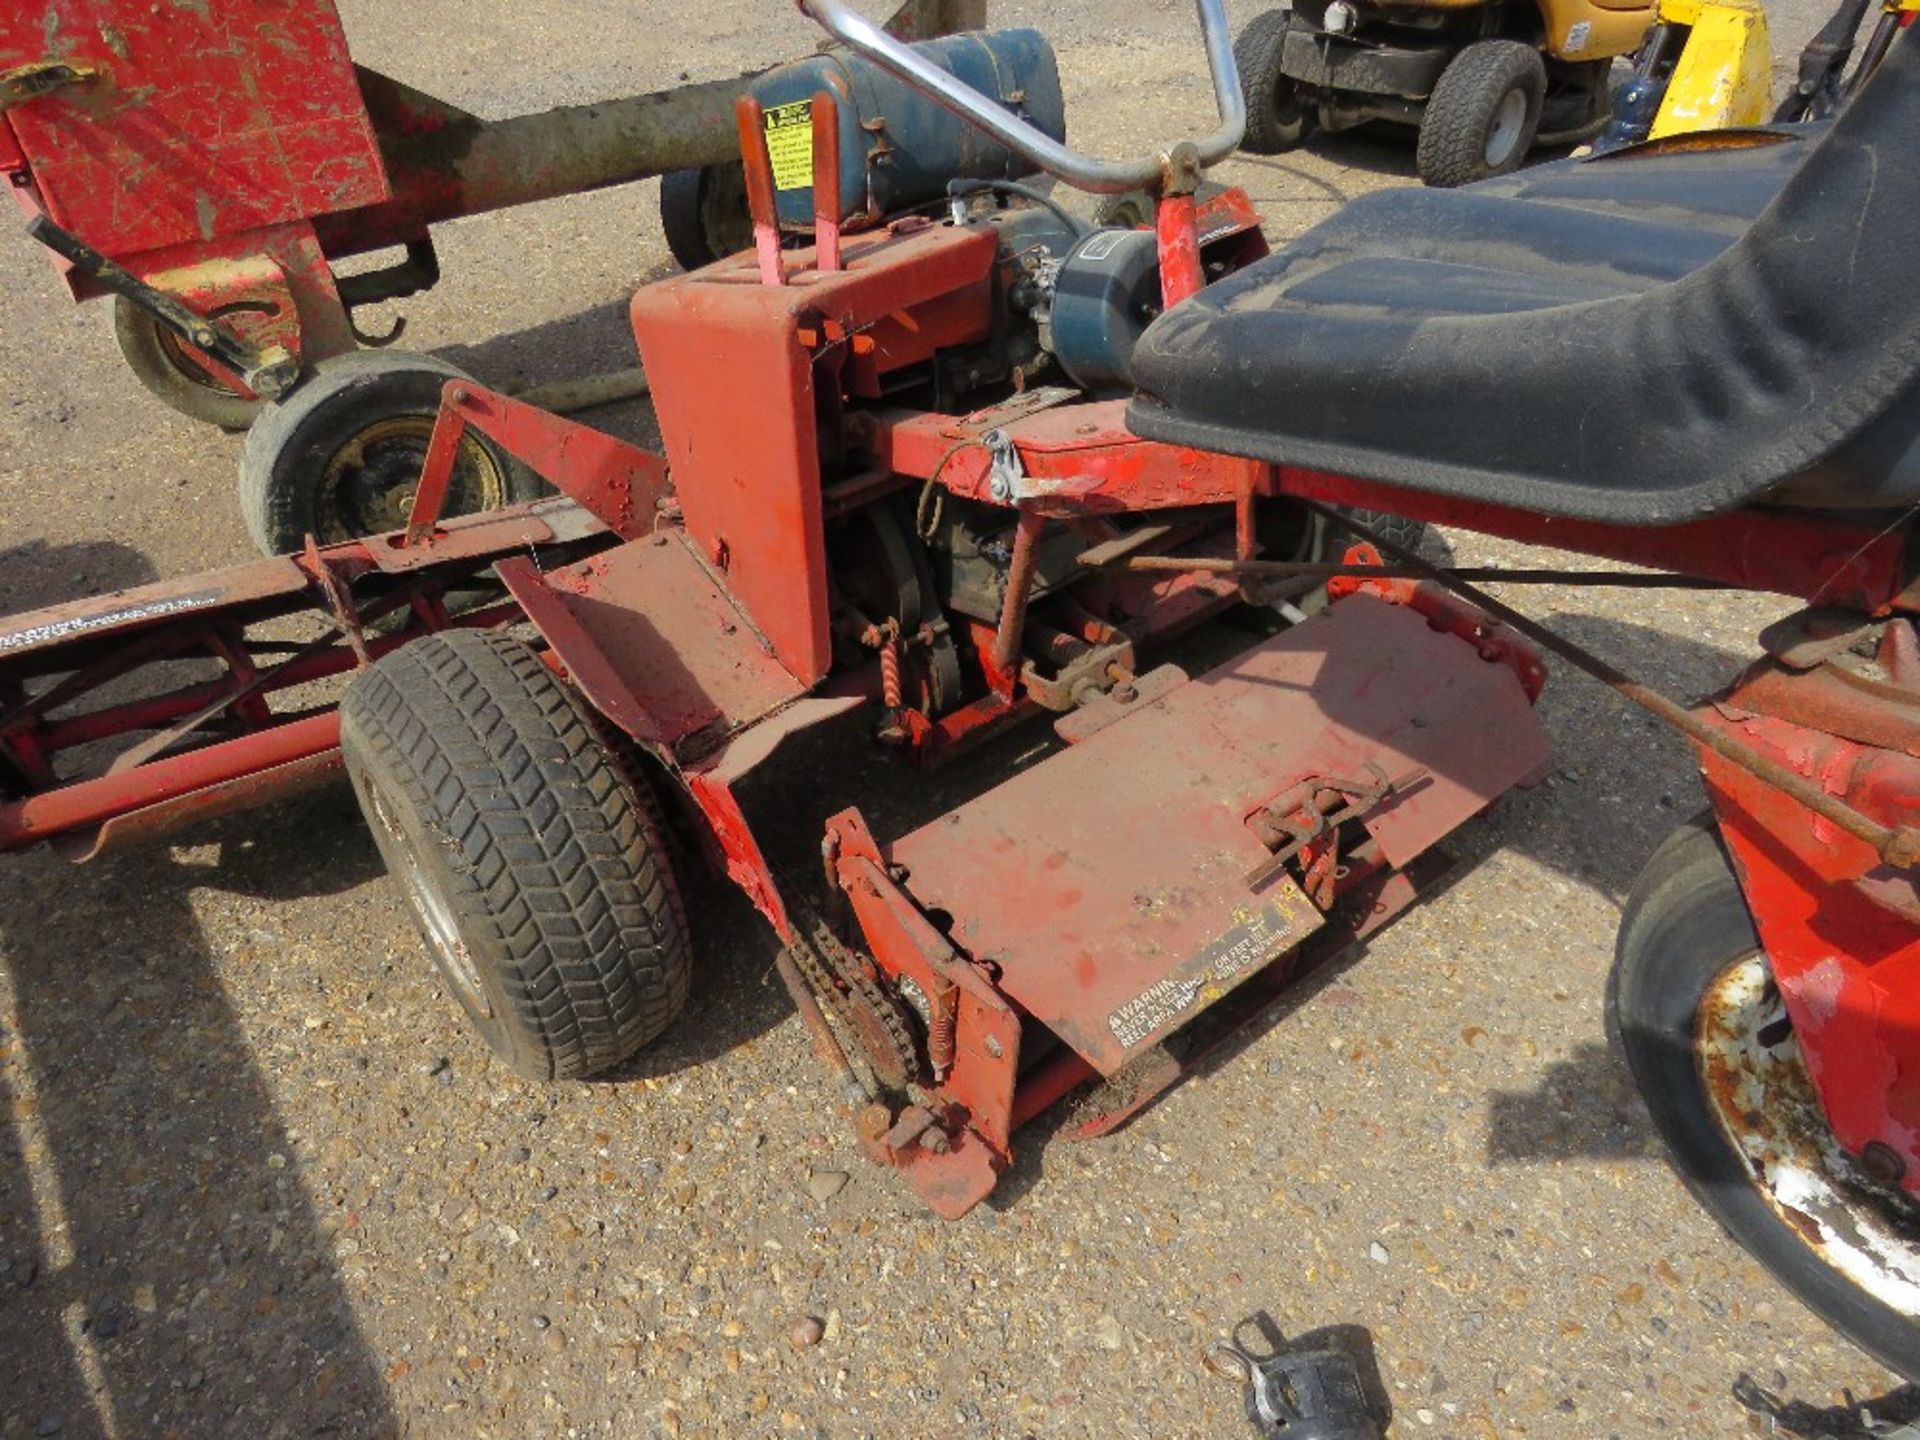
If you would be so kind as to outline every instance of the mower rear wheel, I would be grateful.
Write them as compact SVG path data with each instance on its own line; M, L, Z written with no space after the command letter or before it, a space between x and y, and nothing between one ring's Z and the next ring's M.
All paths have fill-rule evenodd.
M1726 851L1710 819L1703 816L1678 830L1657 850L1633 888L1623 917L1608 999L1608 1020L1682 1180L1727 1232L1820 1317L1908 1381L1920 1381L1920 1206L1871 1182L1835 1142L1818 1103Z
M1521 166L1534 142L1545 98L1546 72L1540 53L1530 45L1510 40L1485 40L1466 46L1448 63L1428 101L1419 132L1416 167L1425 185L1446 189L1509 172Z
M180 415L233 432L244 431L252 424L263 404L258 397L235 388L209 371L189 346L148 311L122 296L114 297L112 319L116 343L128 367L149 392Z
M1282 54L1293 19L1289 11L1282 9L1258 14L1242 31L1233 48L1249 118L1241 148L1251 154L1276 154L1299 146L1313 130L1316 117L1297 83L1281 70Z
M471 378L437 357L399 352L355 351L321 360L288 397L264 407L247 436L241 459L240 496L243 517L254 542L267 556L300 550L310 534L324 545L399 528L406 524L447 380ZM538 498L546 491L538 476L471 429L461 441L443 515L462 515Z
M754 238L742 162L735 161L668 173L660 179L660 212L668 250L683 270L694 271L752 247Z
M1361 539L1356 533L1292 501L1277 498L1264 501L1256 509L1256 537L1261 543L1263 559L1291 562L1337 563L1350 545ZM1420 550L1429 531L1424 521L1350 507L1338 507L1341 513L1375 533L1410 550Z
M362 811L439 972L490 1048L516 1071L533 1079L584 1078L626 1059L663 1032L685 1006L691 975L691 942L657 804L644 777L629 770L608 748L588 707L528 646L500 635L454 630L422 639L389 654L355 681L341 707L342 755Z

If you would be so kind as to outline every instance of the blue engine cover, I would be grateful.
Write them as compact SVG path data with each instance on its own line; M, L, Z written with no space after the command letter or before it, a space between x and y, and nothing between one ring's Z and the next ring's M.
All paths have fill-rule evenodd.
M944 196L951 179L1014 179L1032 173L1032 166L1007 148L859 56L840 49L781 67L757 79L751 90L763 107L782 223L809 227L813 219L811 109L813 96L824 89L838 101L843 223L853 229ZM953 35L915 45L918 52L1056 140L1065 139L1064 103L1054 53L1044 37L1031 29Z
M1130 362L1135 344L1161 310L1160 274L1155 234L1149 230L1110 228L1097 230L1081 239L1066 258L1056 280L1050 310L1051 349L1074 383L1096 397L1130 392Z

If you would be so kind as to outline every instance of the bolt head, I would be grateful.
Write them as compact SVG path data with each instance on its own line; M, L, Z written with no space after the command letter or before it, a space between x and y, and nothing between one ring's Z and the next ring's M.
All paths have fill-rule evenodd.
M1876 1140L1868 1144L1860 1155L1861 1164L1871 1179L1880 1185L1897 1186L1904 1180L1907 1168L1905 1160L1889 1144Z

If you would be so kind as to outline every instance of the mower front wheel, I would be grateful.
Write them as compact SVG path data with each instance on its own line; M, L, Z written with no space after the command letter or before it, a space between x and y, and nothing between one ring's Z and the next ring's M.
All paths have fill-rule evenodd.
M1255 17L1243 30L1233 46L1248 114L1246 130L1241 149L1252 154L1277 154L1299 146L1313 130L1316 116L1297 83L1281 70L1284 47L1294 17L1285 9L1265 12Z
M609 750L587 705L526 645L499 635L457 630L419 640L388 655L357 679L341 705L341 753L363 813L438 971L490 1048L518 1073L536 1079L580 1078L608 1069L662 1034L685 1005L691 974L691 940L659 813L648 783Z
M1703 816L1678 831L1657 850L1633 888L1621 922L1607 1018L1680 1177L1724 1229L1816 1314L1908 1381L1920 1381L1920 1206L1869 1179L1836 1142L1826 1121L1729 859L1711 820Z
M325 545L400 528L406 525L447 380L471 378L438 358L401 352L354 351L319 361L288 397L263 407L247 436L241 459L240 498L243 518L254 542L268 556L298 551L310 534ZM546 490L536 474L471 429L461 438L443 515L463 515L539 498Z
M1485 40L1466 46L1448 63L1428 101L1419 132L1416 167L1424 184L1447 189L1512 171L1523 163L1535 140L1546 92L1546 69L1540 53L1530 45L1510 40Z

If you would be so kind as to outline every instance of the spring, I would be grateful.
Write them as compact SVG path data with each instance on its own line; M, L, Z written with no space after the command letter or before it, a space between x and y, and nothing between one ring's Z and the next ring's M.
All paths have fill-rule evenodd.
M897 637L889 635L881 647L880 656L883 696L884 703L888 710L896 711L903 708L903 694L900 647Z
M936 1081L944 1080L954 1061L958 999L958 987L954 983L937 978L928 997L929 1003L927 1051L929 1063Z

